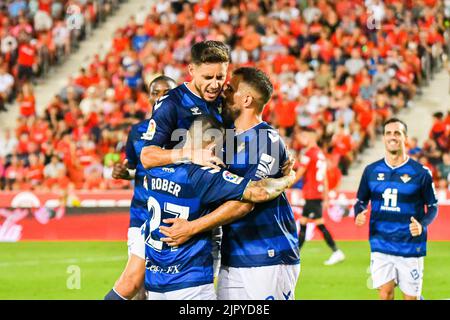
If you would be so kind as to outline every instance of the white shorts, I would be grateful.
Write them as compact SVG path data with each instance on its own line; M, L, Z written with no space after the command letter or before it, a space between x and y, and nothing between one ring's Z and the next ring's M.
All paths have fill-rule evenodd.
M171 291L163 293L157 292L147 291L147 299L150 300L216 300L217 298L216 293L214 288L214 284L209 284L193 287L186 288L178 290Z
M402 257L376 252L371 252L371 274L374 288L378 288L392 280L394 280L404 294L411 296L420 297L421 295L423 278L424 262L424 257Z
M127 240L128 252L128 256L132 255L131 254L132 248L136 245L137 239L138 241L141 236L141 228L137 227L130 227L129 229L128 227ZM142 255L137 255L140 256Z
M238 268L222 266L220 269L218 283L218 300L295 300L295 290L300 270L300 264L296 265L278 265L258 267L242 268Z

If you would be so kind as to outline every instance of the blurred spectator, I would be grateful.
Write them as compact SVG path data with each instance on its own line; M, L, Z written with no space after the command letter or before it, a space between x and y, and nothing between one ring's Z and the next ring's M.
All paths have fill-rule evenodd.
M412 157L417 161L420 156L421 156L422 152L422 147L421 149L418 145L418 139L415 137L413 137L409 139L408 144L409 149L408 151L408 155Z
M299 152L301 148L295 136L299 126L316 126L324 150L333 172L328 173L337 182L361 151L373 144L384 120L406 107L413 107L411 101L420 90L418 86L426 82L442 63L445 25L439 14L439 2L423 5L396 1L332 1L310 0L306 1L229 1L177 2L157 1L148 12L142 11L128 19L126 25L115 31L110 52L105 52L103 60L97 55L82 67L45 109L45 119L34 117L35 111L17 122L16 138L23 137L16 149L29 158L31 152L40 154L48 166L54 156L61 158L66 169L60 168L52 178L57 184L90 189L123 188L128 186L108 178L111 164L124 158L124 148L128 131L131 125L144 118L153 103L151 90L144 85L159 73L172 77L178 82L190 80L187 70L190 48L194 42L209 39L224 41L230 47L232 58L231 69L243 65L257 66L268 74L274 85L274 95L263 111L263 118L278 129L289 147ZM2 61L6 66L6 72L14 76L18 86L18 51L25 49L20 60L22 83L44 72L47 64L58 62L98 21L101 10L108 12L109 1L73 1L82 9L84 20L81 30L69 30L65 17L68 1L15 1L12 9L17 16L7 18L0 30ZM429 138L435 141L426 144L419 154L417 143L410 142L411 156L426 154L422 162L438 166L442 160L438 154L449 150L450 116L442 117L436 120ZM27 89L16 87L20 98L33 95L30 85ZM368 29L368 16L375 18L375 27L380 24L380 29ZM5 153L5 170L10 166L11 153ZM33 184L25 178L20 183L24 186ZM51 186L44 174L44 186ZM30 99L24 100L25 106L33 104ZM88 167L93 176L83 174Z
M6 169L4 174L5 178L5 186L7 190L14 190L18 189L16 183L20 181L21 181L24 175L24 170L23 161L21 160L16 156L12 156L9 166Z
M345 66L350 75L354 75L358 74L365 65L364 61L361 57L359 50L360 49L353 49L351 53L351 58L349 59L345 62Z
M450 182L450 154L448 153L444 153L442 158L442 162L437 165L438 173L439 173L438 177L447 181L448 182Z
M48 179L53 179L58 177L60 171L64 169L65 169L65 165L60 161L56 155L53 155L50 162L44 168L44 177Z
M8 129L7 128L4 132L4 136L2 139L0 135L0 157L6 157L13 154L16 150L17 144L18 146L18 141L15 135L11 133L12 132Z
M8 102L10 102L13 95L14 85L15 81L13 76L7 72L7 68L5 64L1 64L0 67L0 111L7 111L5 104Z
M35 40L30 41L29 36L25 34L25 31L22 31L20 35L18 49L18 79L21 83L35 79L34 78L34 71L37 65L38 59L37 55L36 42Z

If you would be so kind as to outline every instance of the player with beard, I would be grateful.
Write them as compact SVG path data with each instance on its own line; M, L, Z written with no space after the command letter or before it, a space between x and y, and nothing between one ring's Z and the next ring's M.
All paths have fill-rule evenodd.
M192 221L177 218L165 219L164 223L174 223L171 227L160 226L160 231L168 237L160 239L171 246L180 245L195 235L223 225L223 234L221 250L222 258L218 284L218 298L226 300L240 300L244 299L259 300L287 300L294 299L295 288L300 270L300 260L298 246L298 236L293 213L285 194L283 192L280 196L264 204L256 204L253 211L237 220L220 207L213 212ZM237 68L224 91L225 101L223 115L225 119L234 121L235 131L231 150L228 141L225 145L225 160L231 173L253 180L276 178L283 176L282 164L288 160L288 152L278 132L260 119L264 107L270 99L273 89L269 79L263 72L255 68Z

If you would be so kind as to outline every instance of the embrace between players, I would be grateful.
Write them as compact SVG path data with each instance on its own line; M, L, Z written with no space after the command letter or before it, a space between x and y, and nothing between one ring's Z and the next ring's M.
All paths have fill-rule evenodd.
M262 109L272 95L273 87L267 76L257 68L237 68L229 82L225 85L230 57L228 48L219 41L203 41L192 46L189 70L193 80L172 89L156 101L151 118L132 127L127 145L127 166L135 169L135 190L131 208L131 218L128 239L130 257L126 268L106 299L133 298L145 282L146 299L156 299L293 299L300 268L297 231L293 213L283 191L294 182L293 163L278 132L261 120ZM221 226L222 231L217 295L214 286L214 264L212 231ZM130 178L128 169L123 171L117 178ZM170 89L171 83L166 81L166 89ZM182 147L177 147L182 140Z
M292 169L293 163L278 132L260 119L263 108L270 98L273 88L267 76L258 69L246 67L235 69L229 82L225 84L230 57L228 49L223 43L215 41L203 41L192 46L189 70L192 80L175 88L170 78L160 76L148 87L155 104L151 118L133 126L129 135L126 154L127 168L118 166L115 170L115 178L135 179L135 188L130 213L130 226L128 234L129 259L126 268L105 299L131 299L141 290L141 296L151 300L195 299L258 300L272 299L281 300L294 299L295 288L300 271L299 240L293 213L283 191L295 181L296 176ZM430 173L405 155L404 148L406 125L395 119L385 126L386 158L369 166L362 178L355 210L357 214L356 222L359 226L365 222L365 212L369 199L372 204L370 231L372 277L383 298L391 298L396 283L407 298L420 296L426 237L426 227L436 216L437 211ZM406 174L410 180L408 188L399 182ZM213 285L215 274L218 278L217 295ZM401 129L389 129L395 125L405 125L404 133ZM397 148L393 152L392 140L396 140ZM404 219L411 219L411 224L406 223L406 233ZM380 201L384 198L384 206L377 206ZM428 215L422 208L428 204ZM220 249L213 255L219 241ZM381 173L384 181L377 179Z

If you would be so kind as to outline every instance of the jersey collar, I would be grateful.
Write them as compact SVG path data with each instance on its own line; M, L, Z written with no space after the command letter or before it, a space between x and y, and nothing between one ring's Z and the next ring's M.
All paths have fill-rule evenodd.
M251 130L252 130L264 123L264 121L262 121L249 128L244 131L242 131L238 133L235 127L234 126L235 131L235 135L236 137L244 134Z
M184 82L183 84L188 91L193 95L199 99L203 100L204 102L204 99L203 99L198 95L195 93L187 86L188 82Z
M405 161L401 164L395 167L393 167L387 163L389 162L386 161L386 157L383 158L386 165L392 170L398 169L399 168L403 166L410 160L409 156L407 156Z

